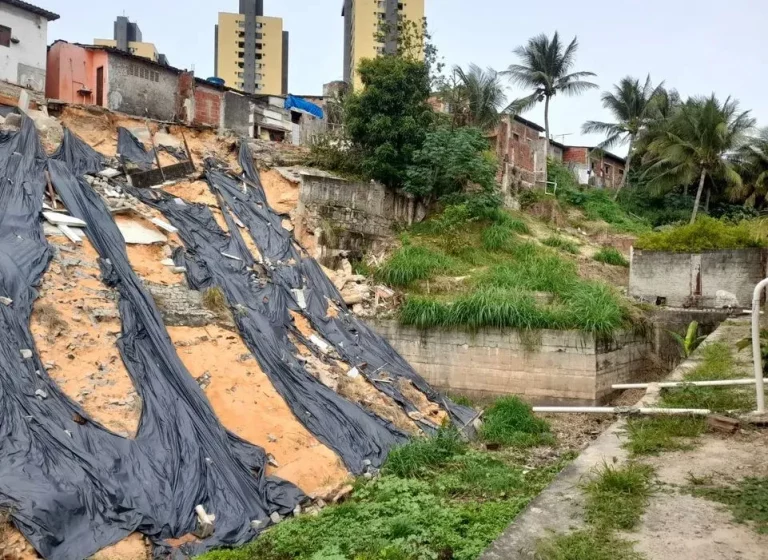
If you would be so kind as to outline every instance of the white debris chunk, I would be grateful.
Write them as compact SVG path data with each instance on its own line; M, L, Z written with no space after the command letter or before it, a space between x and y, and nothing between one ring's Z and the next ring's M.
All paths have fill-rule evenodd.
M325 353L329 353L330 348L329 344L314 334L310 336L310 340L313 344L319 348L321 352Z
M306 309L307 305L306 304L305 294L303 289L292 289L293 294L295 299L296 299L297 303L301 309Z
M149 221L161 229L169 233L177 233L178 229L170 224L164 221L157 218L153 218Z
M66 225L83 227L87 226L86 222L78 218L57 212L43 211L42 213L45 219L51 223L57 225L63 224Z
M55 227L63 234L73 243L78 244L82 243L82 236L74 229L65 224L59 224Z
M112 168L105 168L98 173L99 176L106 178L113 178L118 176L122 174L119 170Z
M352 368L347 373L347 377L354 379L360 376L360 373L356 366Z
M20 352L22 358L25 359L31 359L33 355L33 354L32 350L28 349L21 349Z

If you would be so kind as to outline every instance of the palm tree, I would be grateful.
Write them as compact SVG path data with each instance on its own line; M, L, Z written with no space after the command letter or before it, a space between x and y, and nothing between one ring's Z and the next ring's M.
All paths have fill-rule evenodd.
M454 89L454 113L464 125L473 126L486 130L494 128L499 120L499 110L506 100L506 96L498 74L492 67L485 70L474 64L470 64L467 73L459 66L454 66L454 71L459 83Z
M742 201L745 205L760 208L768 202L768 128L762 128L755 137L749 139L736 153L733 159L742 178L742 185L731 189L729 193L732 200Z
M614 146L629 143L625 172L614 196L616 199L620 191L624 186L631 168L634 146L639 133L648 126L653 116L655 100L663 85L653 87L649 75L642 87L639 80L629 77L625 77L615 86L613 92L603 92L602 101L604 107L610 110L617 122L611 123L592 121L587 121L581 129L584 134L600 133L608 137L597 146L601 149L609 149Z
M591 89L599 88L596 84L584 80L584 78L597 76L591 72L570 72L575 62L575 55L578 48L578 42L576 36L566 48L560 41L559 35L556 31L551 41L545 34L531 38L525 46L520 46L513 51L520 60L520 64L512 64L502 75L508 76L512 82L525 88L535 90L528 96L515 101L506 109L515 113L523 112L530 109L543 100L545 104L545 132L547 140L550 141L549 110L551 98L559 93L566 95L577 95Z
M647 171L651 176L651 184L670 185L691 184L698 178L699 182L690 223L695 222L704 186L708 176L711 181L722 180L732 188L739 188L742 182L733 162L728 156L742 144L746 134L756 124L747 111L739 112L738 102L729 97L722 103L713 95L709 97L689 99L671 118L666 129L650 142L647 150L653 161Z

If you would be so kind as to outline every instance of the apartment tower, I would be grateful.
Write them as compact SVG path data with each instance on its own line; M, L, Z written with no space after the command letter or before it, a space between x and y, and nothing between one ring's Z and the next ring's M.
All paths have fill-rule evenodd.
M393 54L397 52L399 31L397 26L401 20L409 20L417 24L420 31L425 15L425 0L344 0L342 15L344 19L344 80L355 89L360 87L361 83L356 73L357 66L362 59L376 57L381 54Z
M153 43L142 42L142 33L137 23L129 21L128 17L122 16L118 16L114 24L114 28L113 39L94 39L94 45L111 47L167 65L168 61L165 55L158 53L157 49Z
M215 75L224 80L227 86L251 93L270 95L288 94L288 75L289 33L283 30L283 22L281 18L264 16L264 0L239 0L239 13L219 13L218 24L215 28Z

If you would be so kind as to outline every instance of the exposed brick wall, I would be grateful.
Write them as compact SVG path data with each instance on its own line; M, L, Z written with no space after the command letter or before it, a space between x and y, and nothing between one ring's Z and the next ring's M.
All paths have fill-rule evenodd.
M533 188L536 184L546 180L546 154L544 142L538 130L507 116L502 120L497 129L495 137L496 147L496 153L499 164L497 179L502 186L506 198L510 197L521 188Z
M563 153L563 162L566 164L572 163L575 164L581 164L586 165L588 162L588 148L580 147L566 147Z
M179 76L178 84L179 90L179 95L177 99L176 110L177 117L181 122L188 123L190 122L192 115L188 115L189 105L186 100L192 99L194 92L195 81L193 72L182 72Z
M223 93L217 90L207 88L198 84L195 90L195 107L194 124L219 127L221 120L221 113Z

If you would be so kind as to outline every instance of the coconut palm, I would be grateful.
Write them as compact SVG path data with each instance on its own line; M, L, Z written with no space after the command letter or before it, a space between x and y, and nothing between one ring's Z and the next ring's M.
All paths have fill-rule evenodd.
M695 222L702 194L707 176L712 181L722 181L731 188L739 188L742 184L742 179L736 170L734 162L728 156L743 144L745 136L755 123L748 111L740 112L737 101L728 98L722 103L713 95L707 98L691 98L677 110L670 119L666 129L650 142L647 153L653 161L647 171L653 185L662 186L691 184L698 179L698 187L691 218L691 223Z
M733 159L742 178L742 185L729 190L729 195L733 201L743 201L745 205L759 208L765 206L768 198L768 128L762 128L755 137L749 139L736 153Z
M462 124L486 130L494 128L499 120L499 110L507 100L498 73L491 68L484 70L475 64L471 64L466 72L459 66L454 67L454 72L458 82L455 88L455 106L453 110L455 115Z
M502 74L508 77L514 83L524 88L535 90L530 95L512 102L507 109L515 113L523 112L532 108L542 100L545 104L545 137L550 140L549 108L552 97L559 93L566 95L578 95L590 89L597 89L597 85L583 79L597 75L591 72L571 72L578 47L578 42L576 36L566 48L561 41L556 31L551 41L544 33L530 39L525 46L520 46L513 51L520 60L520 64L513 64Z
M656 97L664 85L662 84L654 88L649 75L642 87L639 80L631 77L625 77L615 86L613 92L604 92L601 99L604 107L612 113L617 122L613 123L594 121L587 121L581 129L584 134L598 133L608 137L597 146L606 150L618 145L629 144L625 172L614 197L618 197L619 192L625 185L631 166L635 143L639 133L648 126L654 115L654 105Z

